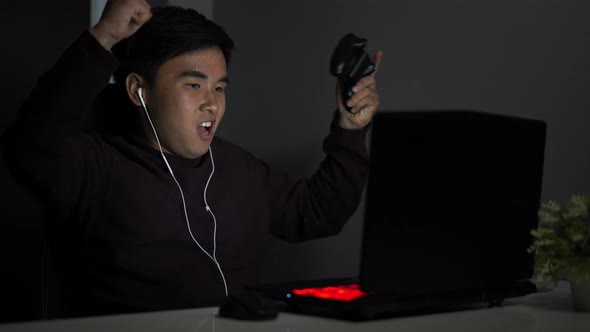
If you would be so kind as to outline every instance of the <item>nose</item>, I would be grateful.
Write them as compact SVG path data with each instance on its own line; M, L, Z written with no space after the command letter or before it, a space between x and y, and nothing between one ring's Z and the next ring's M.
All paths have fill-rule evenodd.
M216 113L218 111L219 105L218 101L214 93L210 91L209 91L204 94L204 98L200 108L201 111L212 113Z

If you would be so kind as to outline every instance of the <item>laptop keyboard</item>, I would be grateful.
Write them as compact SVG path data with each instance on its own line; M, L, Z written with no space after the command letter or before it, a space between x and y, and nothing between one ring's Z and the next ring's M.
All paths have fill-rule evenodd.
M361 291L358 284L351 284L349 285L328 286L324 287L308 288L293 289L292 293L295 295L316 298L334 300L339 301L343 301L347 302L356 300L367 295L365 292Z

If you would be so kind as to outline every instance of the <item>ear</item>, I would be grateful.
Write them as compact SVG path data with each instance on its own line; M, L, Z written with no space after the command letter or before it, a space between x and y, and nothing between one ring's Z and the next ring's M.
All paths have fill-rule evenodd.
M145 100L146 91L146 87L145 81L141 76L135 73L131 73L127 75L125 84L127 93L130 100L137 106L142 106L141 102L138 95L138 89L142 87L144 102Z

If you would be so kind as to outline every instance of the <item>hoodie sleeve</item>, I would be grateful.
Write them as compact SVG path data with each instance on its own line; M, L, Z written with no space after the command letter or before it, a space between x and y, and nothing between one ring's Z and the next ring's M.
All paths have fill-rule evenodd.
M271 210L271 231L273 235L290 242L295 242L338 234L346 222L358 207L367 178L369 161L368 154L365 141L368 129L356 130L343 129L332 123L330 133L323 143L323 150L326 155L319 168L309 179L294 180L284 173L274 171L265 165L265 176Z
M83 134L81 125L83 113L90 109L95 98L108 83L111 75L118 66L118 62L112 54L103 48L89 32L85 31L62 55L51 69L40 78L28 98L22 105L16 119L8 128L4 135L6 164L13 174L35 194L43 199L56 199L63 204L71 204L81 186L81 182L97 163L96 152L92 150L93 136Z

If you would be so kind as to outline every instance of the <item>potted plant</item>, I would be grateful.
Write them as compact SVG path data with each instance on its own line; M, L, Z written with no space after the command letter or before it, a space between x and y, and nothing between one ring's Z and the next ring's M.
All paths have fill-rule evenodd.
M574 195L568 203L562 206L556 202L550 201L544 204L539 212L539 228L531 231L535 241L527 251L535 255L534 279L537 283L546 285L551 282L554 286L565 273L570 283L574 310L590 311L590 197Z

